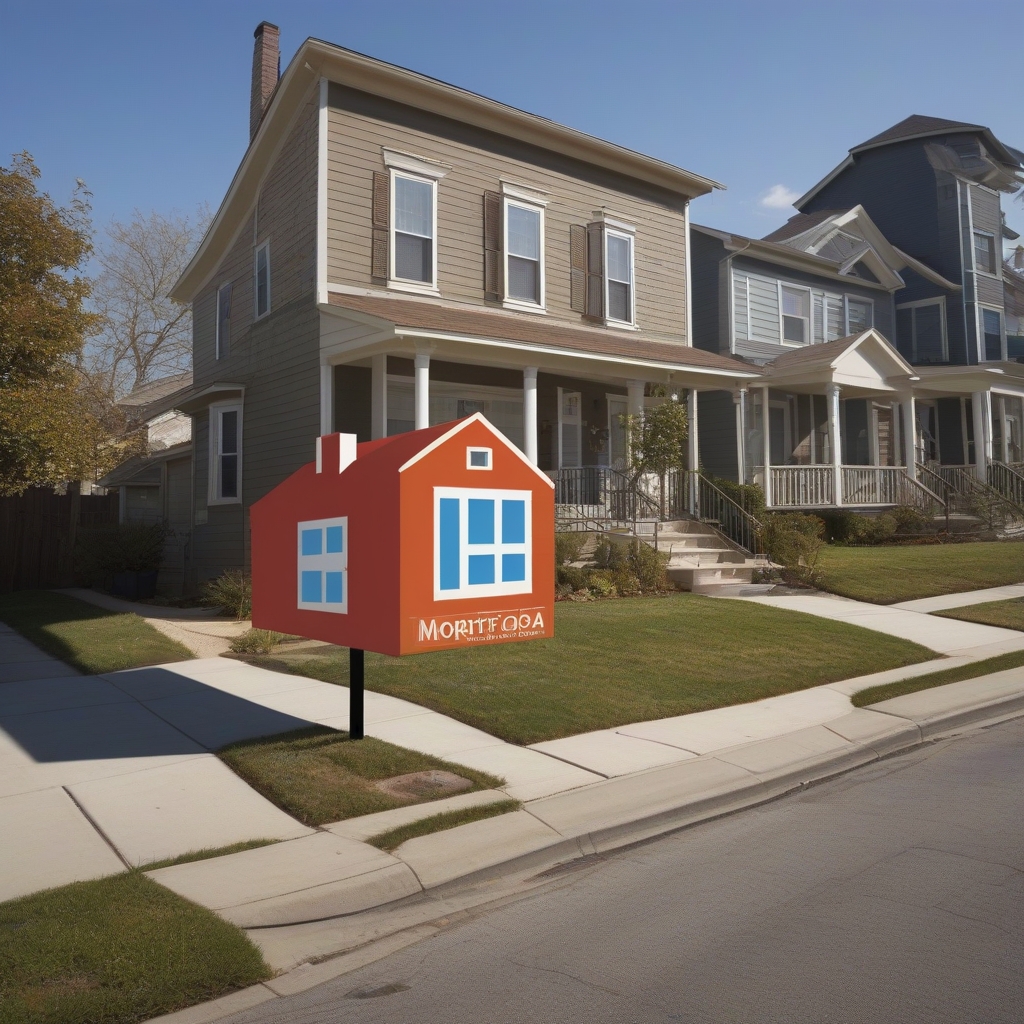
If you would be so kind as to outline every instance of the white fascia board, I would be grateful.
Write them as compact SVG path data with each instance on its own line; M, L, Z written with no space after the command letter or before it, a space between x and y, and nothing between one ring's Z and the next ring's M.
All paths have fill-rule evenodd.
M962 291L962 286L950 281L919 260L902 251L896 247L892 247L906 266L912 269L920 275L938 286L957 292Z
M542 480L553 490L555 482L536 466L510 441L487 420L481 413L477 412L468 417L426 446L399 467L398 472L401 473L417 463L458 434L472 423L479 422L484 426L494 435L495 439L514 455L538 477Z

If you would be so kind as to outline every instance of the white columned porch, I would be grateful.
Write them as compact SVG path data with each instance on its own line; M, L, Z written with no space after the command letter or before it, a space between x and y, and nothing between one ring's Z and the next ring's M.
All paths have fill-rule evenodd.
M387 354L381 353L371 356L371 439L375 440L387 437Z
M326 435L333 432L334 378L334 367L329 364L321 364L320 371L320 435Z
M691 387L687 395L688 433L688 467L690 471L689 508L690 514L695 514L698 502L697 487L698 489L697 473L699 469L698 401L697 391Z
M978 480L983 483L987 483L987 468L992 456L991 405L989 391L972 393L972 412L975 446L975 474Z
M914 396L912 394L903 398L900 405L902 412L902 435L904 463L908 475L916 480L916 412Z
M747 483L746 468L747 403L747 388L742 388L732 396L735 404L736 418L737 470L738 483L743 484Z
M825 386L828 410L828 428L833 479L834 505L839 506L843 505L842 482L842 464L840 416L840 387L832 382Z
M526 367L523 371L523 382L524 452L528 460L534 465L538 464L537 400L537 385L538 367Z
M424 352L417 352L414 360L415 376L415 430L423 429L429 426L429 377L430 355Z
M761 388L762 396L762 430L763 452L763 489L766 505L771 508L772 502L771 471L770 418L770 391L768 387Z

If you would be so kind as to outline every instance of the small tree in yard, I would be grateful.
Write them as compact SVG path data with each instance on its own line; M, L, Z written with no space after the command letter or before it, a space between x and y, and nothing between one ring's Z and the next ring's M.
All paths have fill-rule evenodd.
M80 271L91 250L88 193L80 181L67 208L58 206L36 187L40 172L28 152L14 156L10 167L0 167L0 494L18 494L31 485L56 485L88 474L104 433L84 401L75 364L95 317L84 308L90 286Z
M658 475L660 491L659 509L662 519L665 514L665 477L671 470L686 468L686 442L688 435L688 421L686 408L674 399L669 399L661 404L645 411L644 416L630 415L623 418L629 440L631 489L637 492L642 476L652 473Z

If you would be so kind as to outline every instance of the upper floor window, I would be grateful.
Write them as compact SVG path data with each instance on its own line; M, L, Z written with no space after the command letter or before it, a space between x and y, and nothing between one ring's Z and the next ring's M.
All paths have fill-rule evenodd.
M810 292L806 289L781 284L780 289L782 324L782 339L784 343L804 345L808 343L810 335Z
M606 228L605 234L606 244L606 307L608 320L630 324L634 322L633 272L633 237L625 233Z
M271 289L269 245L269 241L259 246L256 251L254 273L255 317L260 318L269 312L271 307Z
M909 348L912 363L935 363L948 361L948 347L945 324L945 299L932 299L897 306L896 320L897 336L900 347L905 355Z
M232 503L240 500L242 407L238 404L227 405L215 405L210 407L210 442L209 503Z
M870 300L855 298L847 296L847 334L850 335L862 333L873 326L873 304Z
M997 361L1002 359L1002 317L998 310L982 308L982 318L984 349L984 359L991 361Z
M505 297L514 302L523 302L539 306L544 305L544 253L543 249L544 223L543 209L505 198L505 207L506 271Z
M996 260L995 239L993 235L984 232L974 231L974 240L975 264L977 270L991 274L996 273Z
M436 182L393 172L392 187L393 214L392 219L392 277L399 281L410 282L431 287L435 286L436 254L435 240L436 230Z
M215 348L215 358L220 359L228 356L230 345L230 326L232 286L229 282L219 288L217 294L217 310Z

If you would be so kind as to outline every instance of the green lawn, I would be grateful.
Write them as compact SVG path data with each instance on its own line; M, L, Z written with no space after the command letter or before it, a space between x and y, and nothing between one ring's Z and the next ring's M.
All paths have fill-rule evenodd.
M0 595L0 619L43 650L86 674L99 674L118 670L190 659L194 656L188 649L159 632L137 615L112 612L62 594L49 591L21 591Z
M1024 542L977 542L971 543L862 547L823 546L818 561L822 588L843 596L880 604L888 604L928 597L1024 582Z
M940 616L1024 631L1024 599L1011 599L949 609L941 612L932 613Z
M556 605L556 636L551 639L426 654L397 659L368 654L366 662L366 688L419 703L514 743L526 744L594 730L736 704L934 658L934 652L902 640L849 625L751 603L679 594L661 598L639 598ZM346 649L325 646L258 659L257 663L347 685L348 654Z
M240 930L134 871L101 880L77 883L0 904L0 1024L131 1024L214 998L269 978L272 974L255 945Z
M384 851L391 852L410 839L457 827L461 825L521 809L521 801L509 799L486 805L445 812L435 815L371 836L366 841Z
M448 792L427 793L419 799L402 799L382 792L372 785L375 781L433 769L448 771L472 781L472 790L492 789L505 784L502 779L369 737L352 742L346 733L317 726L290 733L232 744L218 752L222 760L253 788L304 824L311 827L448 796Z
M855 707L863 707L888 699L930 688L1024 666L1024 651L1015 651L969 664L865 689L853 695L851 699Z

